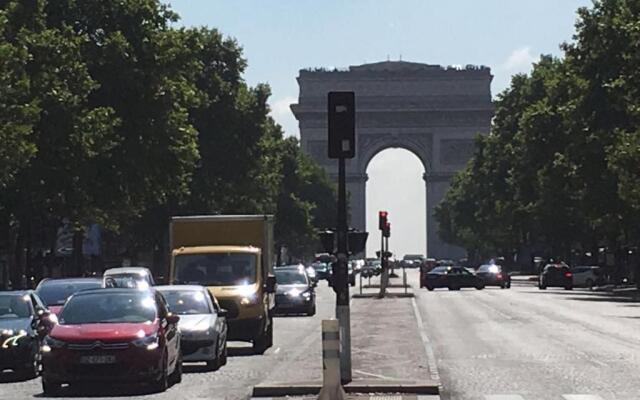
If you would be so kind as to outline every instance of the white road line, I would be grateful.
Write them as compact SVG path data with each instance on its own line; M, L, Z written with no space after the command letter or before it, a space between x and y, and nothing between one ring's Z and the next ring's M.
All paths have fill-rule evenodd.
M596 395L582 394L566 394L561 396L566 400L603 400L601 396Z
M427 358L428 365L430 373L432 379L439 382L440 380L435 356L428 337L423 320L420 314L417 303L414 296L412 299L412 305L416 319L418 327L419 332Z
M502 394L500 395L485 395L485 400L524 400L523 396L518 395L506 394Z
M278 354L280 352L281 348L280 347L276 348L273 352L274 354Z

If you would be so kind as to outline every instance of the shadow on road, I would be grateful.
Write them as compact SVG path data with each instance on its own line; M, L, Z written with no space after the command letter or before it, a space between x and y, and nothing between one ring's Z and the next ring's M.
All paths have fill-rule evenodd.
M155 393L148 385L118 385L94 384L81 384L63 387L59 396L52 397L46 396L42 393L35 395L36 398L58 398L97 397L124 397L143 396Z
M34 378L28 378L20 374L13 372L6 372L4 373L0 373L0 384L3 383L15 383L28 381Z
M242 357L253 356L257 355L253 352L253 348L250 346L246 346L248 347L228 347L228 356L231 357Z

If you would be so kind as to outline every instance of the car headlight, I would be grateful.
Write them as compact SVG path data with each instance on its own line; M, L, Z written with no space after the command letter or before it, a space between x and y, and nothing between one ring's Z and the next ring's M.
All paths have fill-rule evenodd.
M298 289L296 289L294 288L287 292L288 295L292 297L296 297L300 296L302 292Z
M157 333L154 333L154 334L137 339L132 342L136 347L146 348L148 350L154 350L158 348L159 346L159 337Z
M253 294L248 294L243 296L240 302L240 304L245 306L254 305L258 304L258 297L256 293L251 293Z
M301 295L303 298L308 299L311 297L311 293L308 291L304 292Z
M66 343L63 341L62 341L49 336L45 337L44 342L41 348L42 352L46 353L51 351L52 349L56 349L64 347Z
M2 332L6 334L10 337L5 339L2 343L1 348L6 349L10 347L14 347L27 342L28 340L27 332L24 330L15 331L13 330L6 330ZM11 333L10 336L9 332Z

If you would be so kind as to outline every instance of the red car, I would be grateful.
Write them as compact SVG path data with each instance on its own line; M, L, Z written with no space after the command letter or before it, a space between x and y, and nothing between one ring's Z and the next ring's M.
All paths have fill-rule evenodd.
M68 298L75 293L84 290L102 288L102 278L86 277L84 278L63 278L53 279L45 278L39 283L35 291L45 303L48 309L58 316Z
M45 395L58 395L62 384L72 384L82 382L135 382L148 383L157 391L165 391L171 383L180 383L182 372L182 359L180 347L180 333L177 327L179 317L168 312L165 300L159 292L152 290L124 289L95 289L76 293L68 300L59 316L59 324L54 327L44 341L42 348L42 385Z

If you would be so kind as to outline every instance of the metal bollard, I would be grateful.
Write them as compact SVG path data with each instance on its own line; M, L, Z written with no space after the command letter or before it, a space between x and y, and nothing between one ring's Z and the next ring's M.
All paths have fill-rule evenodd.
M407 281L407 277L406 270L403 266L403 281L404 291L406 295L407 293L408 288Z
M322 357L323 367L323 385L319 395L318 399L323 400L342 400L347 397L341 385L340 364L340 337L338 320L334 319L322 320L322 347L323 353Z

